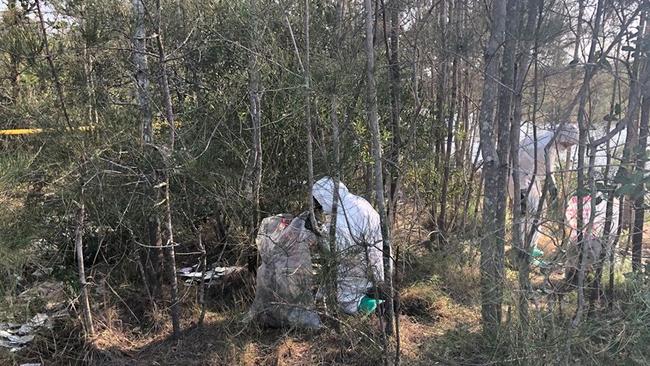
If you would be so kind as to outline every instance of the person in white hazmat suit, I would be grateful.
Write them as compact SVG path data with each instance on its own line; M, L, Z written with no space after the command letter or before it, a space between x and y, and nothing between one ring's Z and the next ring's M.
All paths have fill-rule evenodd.
M578 126L573 123L566 123L554 130L540 132L535 141L532 136L528 136L520 143L519 154L519 169L520 191L514 193L512 176L509 181L509 192L511 200L515 193L520 194L522 198L522 206L524 217L524 225L522 225L522 238L526 238L533 224L533 219L538 207L546 175L546 166L545 149L556 134L554 145L548 150L551 172L554 171L559 154L566 151L578 143ZM534 258L543 255L536 246L540 231L536 230L530 243ZM557 195L557 189L552 175L549 190L552 196ZM530 185L530 191L525 202L523 198Z
M368 201L349 192L346 186L341 181L338 188L339 198L336 221L336 242L338 266L337 271L337 302L344 312L351 314L363 313L368 312L368 305L373 310L379 302L366 296L367 291L384 281L384 271L382 247L383 243L380 224L380 217ZM332 215L334 180L329 177L323 177L315 183L312 189L312 196L325 214Z

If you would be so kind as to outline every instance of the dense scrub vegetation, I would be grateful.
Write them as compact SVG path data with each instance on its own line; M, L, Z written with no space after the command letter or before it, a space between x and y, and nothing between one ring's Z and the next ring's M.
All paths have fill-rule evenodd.
M0 324L26 322L42 312L52 323L36 331L34 340L16 352L0 346L0 363L41 362L45 364L399 364L648 364L648 324L650 318L645 243L646 145L650 105L648 0L447 0L312 1L6 0L0 9ZM292 329L265 329L244 321L254 294L254 272L258 263L254 238L262 218L282 212L297 214L310 209L312 181L323 176L336 177L379 209L395 265L393 280L396 320L387 335L376 316L365 318L328 313L325 330L311 333ZM522 164L526 138L535 144L568 125L576 125L576 141L541 168L553 145L534 149L535 167ZM239 267L235 274L205 289L177 277L178 269L204 262L213 267ZM575 242L564 211L574 195L612 202L601 213L577 217ZM588 262L591 234L606 239L594 262ZM597 215L620 224L594 234ZM544 258L532 257L533 248L543 248ZM574 252L575 271L566 270ZM577 212L590 205L577 199ZM519 175L529 168L529 182Z

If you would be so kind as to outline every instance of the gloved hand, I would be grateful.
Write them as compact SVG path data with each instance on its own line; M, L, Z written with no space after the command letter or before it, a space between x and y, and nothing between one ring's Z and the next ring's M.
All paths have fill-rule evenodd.
M548 188L549 194L549 202L553 203L554 202L557 200L558 194L558 190L554 182L551 179L551 181Z
M364 295L360 302L358 306L358 311L363 315L369 315L373 313L376 309L378 305L384 302L384 300L376 300Z
M311 216L309 211L305 211L299 215L300 218L304 220L305 224L304 223L305 228L313 233L317 236L321 236L321 234L318 228L314 228L312 225L312 221L310 218ZM315 218L314 217L314 222L316 222Z

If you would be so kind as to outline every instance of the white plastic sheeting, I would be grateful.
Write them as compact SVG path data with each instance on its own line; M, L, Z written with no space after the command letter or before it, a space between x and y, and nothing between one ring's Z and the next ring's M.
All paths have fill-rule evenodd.
M19 303L30 304L36 300L43 301L44 305L41 313L38 313L24 323L16 323L0 322L0 347L7 348L12 352L16 352L25 347L33 340L35 336L42 328L51 329L54 319L69 317L67 306L69 300L66 293L63 282L46 281L35 284L17 296Z
M239 272L245 269L244 267L238 266L223 267L215 266L211 269L207 270L203 273L197 270L200 266L198 264L191 267L184 267L178 270L179 277L186 278L186 283L191 284L196 281L201 281L201 276L206 283L208 287L215 282L215 281L233 274L234 273Z
M47 314L40 313L37 314L24 324L10 323L0 323L0 347L9 348L10 352L15 352L20 350L32 341L35 337L34 333L42 327L51 328L52 324L50 318Z
M372 206L363 198L350 193L346 186L341 182L338 187L339 201L337 209L336 230L336 240L338 265L337 276L337 300L341 308L348 314L357 314L358 304L370 287L384 280L383 252L381 248L383 244L379 216ZM329 177L324 177L313 184L312 195L322 205L324 213L331 215L334 195L334 180Z

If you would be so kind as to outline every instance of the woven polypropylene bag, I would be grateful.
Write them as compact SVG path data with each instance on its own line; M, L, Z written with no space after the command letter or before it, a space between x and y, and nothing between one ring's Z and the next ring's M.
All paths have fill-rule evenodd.
M312 293L312 262L309 248L316 243L317 238L313 233L305 228L304 218L298 217L292 219L287 215L279 215L263 219L256 241L262 264L257 270L255 299L250 310L250 317L262 325L277 327L291 326L303 328L316 329L321 326L320 318L314 309L314 299Z

